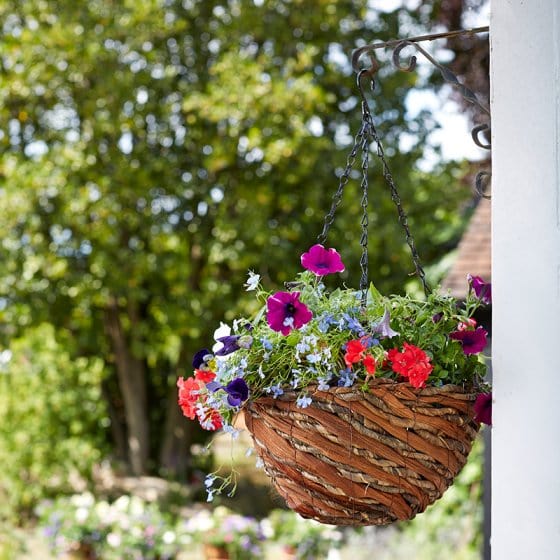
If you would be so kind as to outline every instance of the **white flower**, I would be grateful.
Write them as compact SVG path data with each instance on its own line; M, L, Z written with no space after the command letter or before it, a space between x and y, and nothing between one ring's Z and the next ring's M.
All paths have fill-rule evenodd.
M257 289L259 283L261 278L260 275L255 273L249 270L248 275L248 279L246 283L244 285L246 289L246 291L253 291Z
M110 546L115 548L121 545L121 538L119 534L111 532L107 536L107 542Z
M71 496L71 503L77 507L89 508L94 506L95 502L94 496L89 492L84 492L84 493Z
M218 339L223 337L230 336L232 330L230 326L225 323L220 322L220 326L215 331L213 336L216 341L212 348L213 353L216 354L219 350L223 348L224 344L218 341ZM228 359L229 355L227 356L215 356L220 361Z
M176 536L174 532L170 530L168 530L163 534L162 539L164 543L168 544L172 544L176 540Z
M89 512L87 508L83 507L79 507L76 511L75 514L75 518L78 523L82 523L85 522L88 517Z

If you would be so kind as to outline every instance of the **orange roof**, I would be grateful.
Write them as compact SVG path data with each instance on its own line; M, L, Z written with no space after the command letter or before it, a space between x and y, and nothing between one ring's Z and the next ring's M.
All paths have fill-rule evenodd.
M464 299L467 293L468 285L466 280L467 274L477 275L482 277L485 281L491 282L491 204L489 199L480 199L467 228L458 246L456 258L448 274L442 283L443 292L448 289L455 298Z

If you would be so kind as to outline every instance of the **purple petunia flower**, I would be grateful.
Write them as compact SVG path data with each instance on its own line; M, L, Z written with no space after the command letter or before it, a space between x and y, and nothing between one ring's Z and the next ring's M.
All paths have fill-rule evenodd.
M387 338L391 338L398 335L399 333L393 330L390 326L390 314L388 309L385 309L384 314L380 322L376 327L375 331L380 337Z
M306 305L299 300L300 292L278 292L268 298L267 303L267 321L271 329L275 331L280 332L284 335L288 335L293 329L298 329L305 325L312 319L313 315Z
M483 327L479 327L475 330L462 330L456 331L450 334L450 338L458 341L462 344L464 353L467 355L472 354L476 354L480 352L485 348L486 344L487 331Z
M230 382L226 385L225 390L228 394L227 400L230 405L235 407L240 405L243 401L247 400L249 394L249 390L247 384L244 379L240 378L235 378Z
M437 323L441 321L443 318L443 312L436 312L432 317L432 321L433 323Z
M205 358L206 356L210 356L213 354L208 349L204 348L197 352L194 356L192 361L192 365L194 369L200 369L202 365L204 365L206 361Z
M344 271L345 267L338 252L334 248L326 249L320 244L316 244L310 248L308 252L304 253L301 257L301 263L303 267L318 276Z
M478 395L474 404L475 419L477 422L486 424L490 426L492 425L492 393L482 393Z
M476 297L481 300L484 304L491 305L491 282L486 282L479 276L474 276L469 274L467 277L468 281L474 292Z

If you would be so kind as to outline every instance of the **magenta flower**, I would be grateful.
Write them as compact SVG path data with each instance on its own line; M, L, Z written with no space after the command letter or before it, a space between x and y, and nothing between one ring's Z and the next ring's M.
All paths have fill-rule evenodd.
M487 331L483 327L479 327L475 330L462 330L456 331L450 334L450 338L458 341L462 344L464 353L467 355L472 354L476 354L480 352L485 348L486 344Z
M477 422L486 424L490 426L492 425L492 393L482 393L478 395L474 404L475 419Z
M320 244L316 244L310 248L308 252L304 253L301 257L301 263L303 267L318 276L322 276L333 273L345 271L345 267L338 252L334 248L326 249Z
M482 301L483 303L488 305L491 304L491 282L486 282L479 276L473 276L469 274L467 277L468 281L472 288L474 292L476 297Z
M310 321L313 316L311 311L299 300L300 292L277 292L268 298L267 303L267 320L269 325L272 330L281 332L284 335L288 335L294 329L298 329Z

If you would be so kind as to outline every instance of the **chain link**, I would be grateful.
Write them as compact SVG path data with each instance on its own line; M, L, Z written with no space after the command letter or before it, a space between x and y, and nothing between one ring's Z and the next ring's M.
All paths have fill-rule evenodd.
M362 192L361 205L362 211L360 244L362 251L360 261L361 275L359 288L361 291L361 306L364 310L367 305L367 294L369 282L368 273L369 266L368 265L369 260L368 249L368 231L369 227L368 206L368 197L369 185L368 181L369 161L369 154L371 131L371 124L369 120L365 118L367 107L362 107L364 137L360 147L362 152L362 173L361 188Z
M400 223L405 233L406 241L410 249L415 271L422 284L424 292L427 296L431 291L427 283L425 276L425 272L422 266L415 242L409 227L408 217L405 211L393 177L386 159L384 149L381 141L376 129L368 104L361 86L361 72L358 76L358 85L362 99L362 118L364 123L367 123L366 127L376 147L376 154L382 164L382 174L390 190L391 198L396 207ZM371 89L374 90L375 82L371 77Z
M330 210L325 217L322 231L317 238L318 243L323 244L325 243L329 231L334 221L336 211L342 199L344 189L349 180L352 169L355 163L356 157L365 137L366 128L365 123L363 120L360 129L354 138L354 142L351 151L348 156L344 170L339 180L339 185L337 190L333 197Z
M369 184L368 180L370 149L372 142L375 144L376 154L382 164L382 174L390 190L391 198L396 207L400 223L405 233L406 241L410 249L416 274L421 281L425 294L429 295L430 291L415 243L411 233L406 212L402 206L402 202L385 156L384 149L373 121L372 115L361 85L361 79L365 71L361 71L358 75L357 81L362 101L362 120L360 128L354 139L352 148L347 158L346 165L340 178L338 188L333 197L331 207L324 220L323 230L317 238L318 243L324 244L330 229L334 221L337 209L341 202L344 189L347 184L359 151L362 155L361 176L361 203L362 215L360 223L361 229L360 245L362 249L360 260L361 275L359 288L361 292L361 305L364 309L367 304L367 291L369 286L368 269L368 231L369 227L368 206ZM375 86L374 80L371 79L372 92Z

